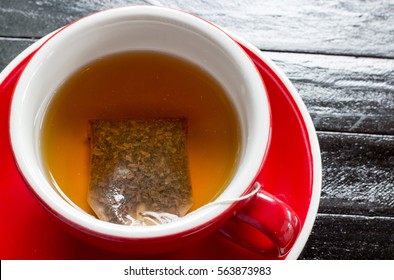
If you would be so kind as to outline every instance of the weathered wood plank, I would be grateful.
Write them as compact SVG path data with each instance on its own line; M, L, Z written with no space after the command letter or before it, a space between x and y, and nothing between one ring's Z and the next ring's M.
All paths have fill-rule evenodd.
M33 43L36 40L30 39L29 39L7 38L0 38L0 72L21 52Z
M40 37L76 19L99 10L133 4L151 4L176 8L201 16L225 28L238 34L262 49L266 50L359 55L366 56L394 57L394 1L359 0L355 1L332 0L328 1L322 0L310 1L306 0L264 1L245 0L241 1L207 1L203 0L193 1L165 0L121 0L113 1L91 0L69 1L41 0L32 1L12 0L2 0L0 7L0 36Z
M319 214L308 241L299 259L324 259L343 260L368 259L372 260L387 259L391 260L394 259L394 218L380 217L370 217L337 215L323 215Z
M319 212L324 213L335 213L350 214L394 216L394 136L368 135L320 132L318 135L321 148L323 171L323 182Z
M58 1L60 0L36 0L32 1L18 0L1 0L0 7L0 36L22 37L24 38L29 37L39 38L71 22L92 13L106 9L134 4L146 4L146 1L136 0L122 0L112 1L108 0L104 1L100 0Z
M267 55L283 70L299 91L309 111L318 130L385 134L394 134L394 59L361 58L342 56L335 56L270 52Z

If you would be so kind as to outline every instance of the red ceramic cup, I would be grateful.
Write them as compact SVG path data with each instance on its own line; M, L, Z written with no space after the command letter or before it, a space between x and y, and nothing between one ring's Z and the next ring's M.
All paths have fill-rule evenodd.
M69 25L52 35L40 48L28 64L21 76L14 93L10 116L10 130L12 149L20 171L34 195L62 224L80 238L104 248L131 253L158 253L176 249L205 236L219 229L226 237L251 250L270 256L283 256L290 250L299 233L300 224L296 214L284 203L264 191L264 182L260 182L262 187L255 194L248 196L256 188L256 177L264 165L264 160L269 146L271 118L269 104L262 79L251 60L227 34L208 22L186 13L166 8L139 6L108 10L89 16ZM237 112L241 134L241 145L238 164L232 179L215 203L168 224L147 227L139 226L132 227L101 221L74 207L57 192L43 165L40 145L41 125L47 106L61 83L71 74L90 61L114 53L134 50L152 50L179 56L203 68L221 83ZM265 246L263 240L269 240L270 246Z

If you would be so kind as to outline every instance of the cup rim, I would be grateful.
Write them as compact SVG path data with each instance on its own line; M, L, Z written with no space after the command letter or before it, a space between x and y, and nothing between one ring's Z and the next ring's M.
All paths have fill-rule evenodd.
M29 82L35 63L39 63L41 57L47 55L52 45L60 41L67 35L73 35L80 29L103 20L108 16L129 16L133 14L153 14L157 16L162 15L164 11L172 16L180 17L197 28L203 26L204 32L210 32L228 48L232 50L244 64L243 68L248 68L248 74L252 75L255 83L260 85L260 104L250 104L256 107L255 110L267 112L264 116L267 120L259 125L260 129L265 132L259 141L255 158L253 176L249 176L248 183L236 193L236 198L249 191L263 163L268 148L270 125L271 127L269 104L262 79L252 61L230 36L211 23L190 14L169 8L146 6L135 6L111 9L99 12L76 21L55 33L44 43L30 61L23 72L15 90L12 102L10 116L10 130L12 150L18 166L23 176L33 192L53 213L67 223L98 234L123 238L156 238L192 231L209 224L219 219L234 207L236 203L212 206L212 208L204 210L190 218L167 224L150 227L148 231L143 227L129 227L110 223L91 218L88 214L84 217L81 213L66 202L62 203L53 199L46 189L42 189L42 181L31 174L31 167L20 148L24 139L19 139L18 128L21 121L18 117L25 92L23 84ZM222 194L217 200L227 197Z

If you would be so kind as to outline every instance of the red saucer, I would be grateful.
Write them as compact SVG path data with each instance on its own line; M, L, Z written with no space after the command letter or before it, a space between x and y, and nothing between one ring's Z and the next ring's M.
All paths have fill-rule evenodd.
M1 172L0 185L0 220L2 224L0 232L0 259L7 259L264 259L264 257L248 251L232 243L217 233L211 235L179 251L158 255L139 256L133 255L125 255L104 251L84 243L67 234L53 219L35 199L29 191L17 170L11 151L8 131L10 103L14 88L22 71L39 46L40 41L20 54L7 68L7 76L0 79L0 168ZM310 130L305 123L305 112L301 112L294 98L295 93L286 86L278 71L269 66L263 54L252 48L245 43L240 43L251 58L260 72L266 85L272 111L272 140L265 166L259 178L264 184L266 189L291 206L299 216L303 227L297 246L290 251L293 258L298 256L308 237L316 214L317 206L311 208L314 188L314 165L310 140Z

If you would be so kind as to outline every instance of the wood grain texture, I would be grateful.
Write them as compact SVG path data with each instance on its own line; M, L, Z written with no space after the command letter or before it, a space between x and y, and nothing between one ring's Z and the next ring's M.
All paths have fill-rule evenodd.
M349 134L339 133L318 133L322 154L323 176L323 184L319 212L323 213L377 215L381 215L394 217L394 136Z
M20 53L34 42L36 40L30 39L8 38L0 38L0 72Z
M319 214L317 218L311 234L304 249L299 258L300 259L323 259L346 260L367 259L378 260L387 259L391 260L394 259L394 218L380 217L369 217L345 215L329 215Z
M123 0L108 1L92 0L65 1L47 0L34 0L30 1L20 0L1 0L0 9L0 36L6 37L39 38L71 22L95 12L111 8L129 5L130 4L146 4L146 2L135 0L131 1Z
M283 70L298 90L308 109L318 130L386 134L394 134L394 59L360 58L354 57L285 53L268 52L268 56Z
M146 1L136 0L132 1L128 0L105 1L95 0L64 1L46 0L25 1L19 0L1 0L0 11L0 36L40 37L70 22L88 14L104 9L134 4L150 4L170 7L180 9L198 15L240 35L261 49L284 51L360 55L365 56L394 57L394 1L359 0L355 1L335 0L302 0L294 1L290 0L278 1L273 0L259 1L246 0L238 1L214 1L150 0Z

